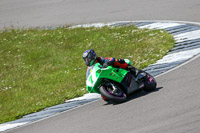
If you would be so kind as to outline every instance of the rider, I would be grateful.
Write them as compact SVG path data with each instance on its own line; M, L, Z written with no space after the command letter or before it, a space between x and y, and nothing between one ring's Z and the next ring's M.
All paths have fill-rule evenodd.
M86 50L83 54L83 57L84 61L87 66L91 66L96 63L100 63L103 67L104 68L105 68L111 65L112 66L118 68L120 68L128 70L132 73L135 75L133 76L137 76L140 71L141 70L139 70L132 66L127 64L124 59L116 59L113 57L97 57L97 56L94 50L92 49L88 49L90 50Z

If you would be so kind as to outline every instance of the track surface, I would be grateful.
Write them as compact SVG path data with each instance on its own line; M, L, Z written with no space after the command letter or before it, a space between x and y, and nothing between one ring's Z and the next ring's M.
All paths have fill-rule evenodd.
M123 132L130 133L136 132L137 133L149 132L158 133L162 132L167 133L179 132L196 133L200 131L200 101L199 103L200 95L199 83L200 75L199 67L200 65L200 57L177 69L157 78L159 88L155 92L149 93L139 93L131 97L129 101L125 103L116 105L108 104L100 100L77 109L74 109L61 114L23 127L8 131L11 133L53 133L57 132L62 133L74 133L79 132L84 133L112 132L119 133ZM6 27L12 25L16 27L27 27L59 25L77 23L105 22L109 21L126 20L155 20L157 19L187 21L193 21L200 22L199 14L200 10L200 1L196 0L186 1L188 0L153 0L149 1L145 0L101 0L80 0L76 1L72 0L46 0L42 1L36 0L14 0L2 0L0 3L0 28Z
M10 26L19 27L27 27L48 26L57 25L72 24L76 24L98 22L103 22L133 20L168 20L189 21L200 22L200 16L199 18L200 8L200 0L0 0L0 29Z

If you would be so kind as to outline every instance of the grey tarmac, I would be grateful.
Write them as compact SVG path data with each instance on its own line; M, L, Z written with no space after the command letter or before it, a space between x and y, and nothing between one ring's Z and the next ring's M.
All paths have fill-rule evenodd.
M7 27L26 27L56 26L61 25L90 23L99 22L123 21L138 20L166 20L183 21L187 21L200 22L200 16L199 18L200 8L200 0L0 0L0 29Z

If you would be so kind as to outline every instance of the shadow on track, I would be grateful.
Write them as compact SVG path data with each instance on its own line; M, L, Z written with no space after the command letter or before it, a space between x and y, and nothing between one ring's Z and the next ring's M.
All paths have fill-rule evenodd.
M128 100L124 102L120 103L115 103L117 102L110 101L104 104L105 105L111 105L109 104L117 105L122 104L126 102L128 102L137 98L139 98L143 96L148 95L148 94L156 92L163 88L164 87L157 87L154 91L148 92L141 90L142 91L138 91L128 96Z

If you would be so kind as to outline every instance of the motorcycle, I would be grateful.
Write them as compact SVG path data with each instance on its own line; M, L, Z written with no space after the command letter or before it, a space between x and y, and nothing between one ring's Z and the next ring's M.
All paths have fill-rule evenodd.
M137 91L143 90L146 91L151 91L155 90L157 83L155 79L148 73L144 71L142 71L135 77L132 73L127 70L119 68L115 68L111 66L106 67L108 68L103 68L101 64L97 63L92 66L88 67L86 75L86 87L88 92L91 93L96 93L101 94L103 100L108 101L106 102L111 101L119 103L127 101L127 96ZM130 60L126 59L125 58L125 62L131 65L131 64Z

